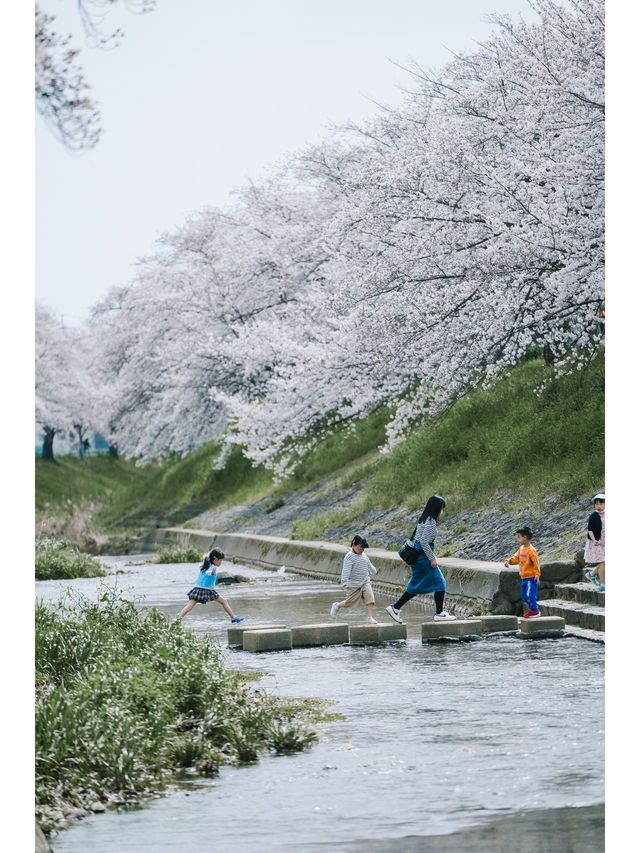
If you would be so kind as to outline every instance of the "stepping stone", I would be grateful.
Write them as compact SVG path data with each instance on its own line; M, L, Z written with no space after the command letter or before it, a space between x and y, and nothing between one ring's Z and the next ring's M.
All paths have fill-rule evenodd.
M352 625L349 629L349 640L350 644L356 644L373 645L391 641L407 640L407 624L365 624L363 625Z
M476 619L471 619L444 621L433 621L422 623L422 643L448 639L477 638L483 634L482 622L481 618Z
M259 624L251 623L247 625L235 625L227 630L228 644L231 647L243 647L243 636L245 632L255 630L261 630L275 628L285 628L286 626L281 623L269 623Z
M290 629L286 628L270 628L268 629L248 630L244 632L243 639L243 650L251 652L256 652L280 650L290 650L292 647L292 633Z
M519 618L519 635L524 638L537 638L558 637L563 636L565 627L565 621L562 617L556 616L543 616L529 619Z
M299 647L308 647L341 644L345 644L349 642L349 627L347 623L325 623L296 626L291 628L292 642L294 648Z
M481 617L483 633L518 631L518 617L514 615L485 615Z

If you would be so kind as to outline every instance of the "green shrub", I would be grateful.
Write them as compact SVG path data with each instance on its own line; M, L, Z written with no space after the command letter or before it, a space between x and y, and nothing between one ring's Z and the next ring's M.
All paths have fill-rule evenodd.
M103 576L105 572L100 563L87 554L82 554L76 546L63 539L48 537L41 537L36 541L35 552L35 576L37 580L43 580Z
M84 805L115 793L120 800L161 789L180 768L193 767L204 774L221 761L243 762L256 760L263 751L297 751L311 744L315 737L295 719L279 710L280 701L248 686L240 675L223 669L217 640L194 636L153 608L143 613L108 589L94 603L80 596L56 607L36 605L36 715L35 726L37 814L43 818L42 806Z
M202 561L202 553L196 548L192 546L186 547L181 547L177 546L166 546L159 548L155 555L152 562L160 564L179 563L192 563Z

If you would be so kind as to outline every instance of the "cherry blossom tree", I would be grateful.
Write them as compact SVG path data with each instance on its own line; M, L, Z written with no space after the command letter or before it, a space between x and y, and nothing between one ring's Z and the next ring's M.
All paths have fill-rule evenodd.
M389 405L388 448L400 440L415 421L439 411L469 389L488 383L536 347L544 352L552 371L580 368L603 341L604 263L604 25L602 0L531 0L540 18L535 24L496 16L494 33L471 53L455 56L438 75L412 66L413 90L396 110L387 109L369 123L348 128L297 156L260 183L244 187L227 210L203 209L162 239L128 285L114 289L94 311L88 336L92 342L92 374L103 389L99 411L100 430L124 451L143 458L188 450L217 436L242 445L250 458L285 476L308 447L327 431L352 423L380 405Z
M322 418L349 397L352 415L366 410L376 401L396 396L398 407L389 427L391 443L399 439L413 419L440 408L461 393L516 363L533 346L543 346L555 358L585 359L594 352L603 334L596 315L603 298L603 89L604 83L602 2L577 0L568 8L545 0L534 3L542 21L534 25L495 17L496 33L473 54L456 57L437 77L414 68L417 90L396 113L389 112L356 132L359 140L349 156L332 144L308 153L306 160L312 177L334 187L342 202L327 227L327 240L336 247L324 271L331 284L331 311L341 318L339 340L350 343L347 353L341 347L335 371L311 357L296 378L273 383L264 406L265 423L254 406L238 412L242 436L279 436L269 442L272 450L280 451L283 433L296 434L287 401L293 391L306 399L307 422Z
M89 431L95 428L101 393L91 373L91 340L84 329L68 329L57 316L39 303L36 307L36 394L36 425L43 433L43 459L54 459L53 446L55 435L61 433L75 433L80 448Z
M37 110L55 135L70 150L81 151L94 147L100 139L102 131L98 104L90 95L90 86L78 61L79 49L72 46L71 35L61 35L54 27L55 16L45 13L37 3L35 9L35 90ZM117 46L124 36L120 28L112 29L107 27L109 9L119 0L77 0L77 9L90 47L109 49ZM134 13L141 14L151 11L155 8L156 0L123 0L125 6Z

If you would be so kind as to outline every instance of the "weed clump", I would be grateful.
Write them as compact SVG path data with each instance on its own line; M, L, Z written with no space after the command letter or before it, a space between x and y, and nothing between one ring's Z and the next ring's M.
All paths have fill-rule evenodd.
M36 540L35 553L35 576L37 580L66 579L103 576L105 572L99 562L90 556L81 552L75 545L64 539L52 537L42 537Z
M302 750L316 739L303 712L295 713L279 699L249 685L242 674L224 670L217 640L197 637L153 608L144 613L109 589L96 602L80 597L55 607L36 605L36 708L35 712L36 814L45 832L52 828L50 813L68 806L86 808L97 801L128 802L160 789L184 770L213 776L221 764L253 762L266 750L279 754Z
M196 548L192 546L187 547L175 546L162 546L155 554L152 562L159 564L188 563L200 562L202 559L202 553Z

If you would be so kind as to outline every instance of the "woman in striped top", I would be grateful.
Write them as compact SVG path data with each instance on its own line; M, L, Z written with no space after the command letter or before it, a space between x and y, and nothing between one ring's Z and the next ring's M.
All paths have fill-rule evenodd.
M413 544L421 553L411 567L412 572L410 580L403 595L393 604L388 605L386 610L395 621L401 623L400 610L405 604L418 594L434 593L435 612L434 620L450 620L456 618L443 609L446 585L446 581L438 565L434 550L434 543L437 532L437 521L446 505L442 496L432 495L428 500L424 509L417 522Z

